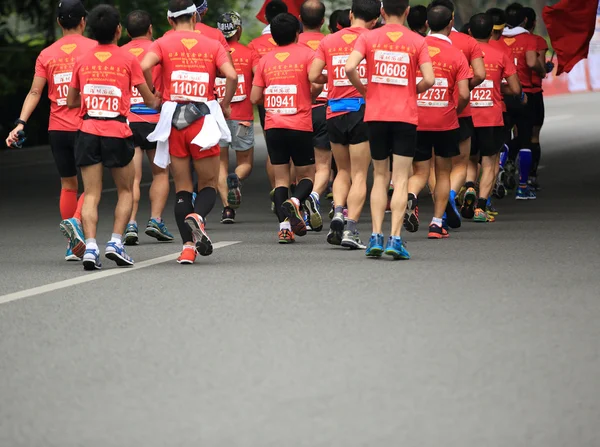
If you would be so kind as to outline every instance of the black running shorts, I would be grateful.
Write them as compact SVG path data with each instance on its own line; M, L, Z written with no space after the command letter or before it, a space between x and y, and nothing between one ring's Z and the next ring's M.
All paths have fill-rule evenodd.
M257 108L261 126L261 127L264 131L265 126L266 112L266 111L263 105L257 105Z
M75 149L77 137L77 132L73 131L49 131L49 141L55 164L61 178L75 177L77 174L77 167L75 159Z
M545 118L545 107L544 100L542 91L535 93L527 93L528 99L528 104L530 108L532 115L533 126L538 127L543 126Z
M312 108L313 136L313 147L317 149L327 150L331 149L328 131L326 116L327 105L323 104Z
M336 116L327 120L327 124L329 139L332 143L346 146L364 143L369 141L368 127L364 120L365 105L362 105L359 111L346 113L342 115Z
M417 136L417 126L412 124L401 122L394 122L372 121L367 123L369 132L369 137L371 153L373 160L383 161L393 155L403 156L412 158L415 157Z
M474 134L472 138L472 144L471 155L477 155L490 157L499 153L504 145L504 126L499 126L497 127L476 127L474 130Z
M280 165L289 164L291 159L296 167L314 165L315 159L312 132L276 128L265 131L265 139L270 160L273 165Z
M139 122L135 122L129 124L133 134L134 143L135 147L139 147L143 150L154 150L158 147L156 142L149 142L146 138L154 131L156 127L156 123Z
M105 168L121 168L127 166L133 158L135 151L135 147L133 137L124 138L106 137L94 135L79 131L75 151L76 162L78 167L82 167L89 166L101 163Z
M473 136L474 128L472 117L459 117L459 141L462 142L469 139Z
M417 131L417 148L414 160L416 162L429 161L432 157L432 151L434 151L436 156L444 158L451 158L460 154L459 145L460 129L456 129L447 131Z
M517 150L530 148L534 122L533 110L529 102L525 105L521 105L519 97L506 96L505 100L507 107L507 111L509 115L509 120L511 124L517 127L517 133L514 139L514 146Z

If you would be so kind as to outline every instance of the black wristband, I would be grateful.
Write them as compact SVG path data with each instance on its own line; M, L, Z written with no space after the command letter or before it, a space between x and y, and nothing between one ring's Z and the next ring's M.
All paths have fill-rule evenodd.
M15 126L20 125L26 126L27 124L27 122L20 119L20 118L18 119L14 122L14 124Z

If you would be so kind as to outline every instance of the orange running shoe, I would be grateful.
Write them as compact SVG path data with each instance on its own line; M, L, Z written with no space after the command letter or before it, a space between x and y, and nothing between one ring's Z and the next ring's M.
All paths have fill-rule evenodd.
M449 234L447 230L432 223L429 227L428 239L442 239L449 238Z
M184 246L183 250L182 250L181 254L177 260L178 264L192 264L195 262L196 256L196 250L194 246Z
M294 243L295 241L295 237L293 232L287 229L283 229L279 231L279 243L282 244L287 244Z
M192 213L185 217L185 222L191 230L197 253L203 256L208 256L212 254L213 250L212 243L205 230L205 226L203 218L199 215L195 213Z

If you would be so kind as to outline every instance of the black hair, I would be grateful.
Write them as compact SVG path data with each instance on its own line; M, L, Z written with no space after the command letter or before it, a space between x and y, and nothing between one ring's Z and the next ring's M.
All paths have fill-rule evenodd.
M443 6L447 8L453 13L455 12L455 8L454 3L450 0L433 0L428 6L427 8L428 10L436 6Z
M271 34L278 46L285 46L294 43L297 35L300 30L300 22L296 17L288 13L283 13L278 15L271 21Z
M467 23L460 28L460 32L463 34L470 35L470 25L471 24Z
M493 29L493 23L492 16L488 14L484 13L480 13L472 16L469 22L470 31L472 35L475 39L480 39L482 40L487 39L491 36Z
M430 8L427 12L427 20L430 28L432 32L437 32L441 31L447 27L451 23L452 19L452 11L446 7L441 5Z
M265 12L265 17L269 25L275 17L280 14L288 12L288 8L286 4L281 0L272 0L266 5Z
M335 33L338 29L338 18L342 10L334 10L331 14L329 18L329 22L328 27L331 33Z
M126 18L126 28L128 33L131 38L134 38L144 36L147 34L152 23L151 15L147 12L142 10L136 10L128 14Z
M172 12L176 12L185 10L194 5L193 0L169 0L168 10ZM182 15L178 17L170 19L176 24L181 23L190 22L196 14L194 11L193 13Z
M86 15L79 16L77 15L73 17L69 16L65 17L59 17L58 20L61 27L66 30L72 30L78 27L81 22L82 18L86 18Z
M118 11L114 6L102 4L93 9L90 13L88 21L88 26L94 39L98 41L99 44L109 44L113 42L118 28L120 24L120 16Z
M352 9L349 8L342 10L339 16L338 17L338 22L339 27L343 28L347 28L351 26L350 15L351 10Z
M387 15L391 16L400 17L405 13L409 6L409 0L383 0L382 3L383 9Z
M351 10L353 14L357 19L364 20L365 22L369 22L376 19L380 16L381 5L380 1L376 0L353 0L352 3Z
M533 31L534 27L537 17L536 13L534 9L529 7L524 7L523 10L525 17L527 21L525 28L529 31Z
M499 25L505 25L506 23L506 15L505 11L499 8L491 8L486 11L487 15L488 14L492 17L493 23L494 26Z
M317 0L310 0L305 2L301 5L300 12L300 17L302 22L304 26L311 29L320 28L324 20L326 11L326 7L321 1Z
M350 9L345 9L341 10L335 10L330 16L329 23L328 27L332 34L342 29L347 28L351 26L350 17ZM379 6L381 4L378 2Z
M427 8L422 5L416 5L418 6L411 7L407 20L410 29L415 32L419 32L422 28L426 26L427 18Z
M506 15L506 22L509 27L513 28L519 26L524 22L526 17L524 9L522 5L518 3L512 3L505 9Z

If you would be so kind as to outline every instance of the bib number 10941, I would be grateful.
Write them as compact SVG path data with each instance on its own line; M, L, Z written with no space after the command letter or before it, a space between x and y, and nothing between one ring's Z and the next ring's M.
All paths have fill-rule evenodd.
M280 115L293 115L298 113L297 94L297 85L271 85L264 90L264 105L267 112Z

